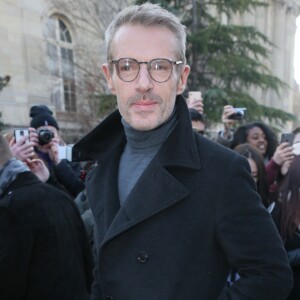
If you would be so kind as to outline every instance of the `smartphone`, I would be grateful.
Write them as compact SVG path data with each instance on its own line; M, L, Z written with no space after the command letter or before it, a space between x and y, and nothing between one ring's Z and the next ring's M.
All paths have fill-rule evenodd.
M283 133L281 136L280 144L284 142L288 142L290 147L291 146L293 145L294 135L293 133Z
M296 155L300 155L300 142L296 142L298 143L293 144L293 154Z
M202 95L200 91L190 91L189 94L189 101L193 101L191 102L202 100Z
M58 158L61 159L65 159L69 161L72 161L72 149L73 145L69 145L63 146L59 145L58 150Z
M26 143L28 143L29 139L29 130L27 129L15 129L14 132L15 141L18 142L22 137L27 136L28 136L28 139L26 139Z

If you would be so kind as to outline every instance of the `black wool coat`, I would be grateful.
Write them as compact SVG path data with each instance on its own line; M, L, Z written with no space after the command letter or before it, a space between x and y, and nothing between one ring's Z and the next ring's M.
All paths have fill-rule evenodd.
M228 299L278 300L285 299L292 286L292 275L282 243L270 216L263 206L255 188L248 163L245 159L234 152L193 132L186 104L183 98L179 96L176 102L178 121L174 129L137 182L123 206L119 209L118 188L118 169L120 157L126 140L118 111L114 113L74 146L74 158L86 160L97 160L99 165L90 172L86 182L87 194L95 219L95 280L91 299L138 300L177 300L190 299L199 300ZM241 277L231 288L224 288L230 268L236 268Z
M92 279L92 254L79 213L72 199L60 190L47 184L40 182L37 177L30 172L19 173L15 181L11 183L1 196L0 201L0 300L88 300L90 296L90 290Z

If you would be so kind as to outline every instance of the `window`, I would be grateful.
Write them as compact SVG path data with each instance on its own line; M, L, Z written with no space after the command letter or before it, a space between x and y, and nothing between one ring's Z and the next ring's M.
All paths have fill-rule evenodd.
M72 38L69 30L65 23L57 16L51 16L47 21L45 28L44 35L47 41L47 59L48 57L47 65L48 69L55 79L53 83L52 92L52 100L58 110L65 111L76 111L76 91L75 87L74 64L73 47Z

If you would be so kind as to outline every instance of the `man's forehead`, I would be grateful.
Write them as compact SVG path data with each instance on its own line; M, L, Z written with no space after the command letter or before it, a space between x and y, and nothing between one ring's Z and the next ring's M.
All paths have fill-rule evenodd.
M178 45L176 37L167 27L149 26L145 26L137 24L132 25L127 24L120 27L116 33L111 45L111 51L114 59L125 57L137 58L142 59L142 57L136 57L138 56L142 56L148 59L161 58L165 58L173 60L175 59L175 53L177 48L178 50Z

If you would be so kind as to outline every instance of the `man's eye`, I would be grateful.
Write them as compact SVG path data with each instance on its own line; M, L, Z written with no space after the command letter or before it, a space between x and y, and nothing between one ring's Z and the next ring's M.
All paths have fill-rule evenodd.
M168 70L168 66L163 64L157 63L156 63L151 67L153 71L154 70Z
M127 71L132 70L132 65L128 64L120 66L120 70L123 71Z
M126 62L128 63L122 64L121 63L120 68L119 70L124 72L133 71L137 71L139 67L138 63Z

